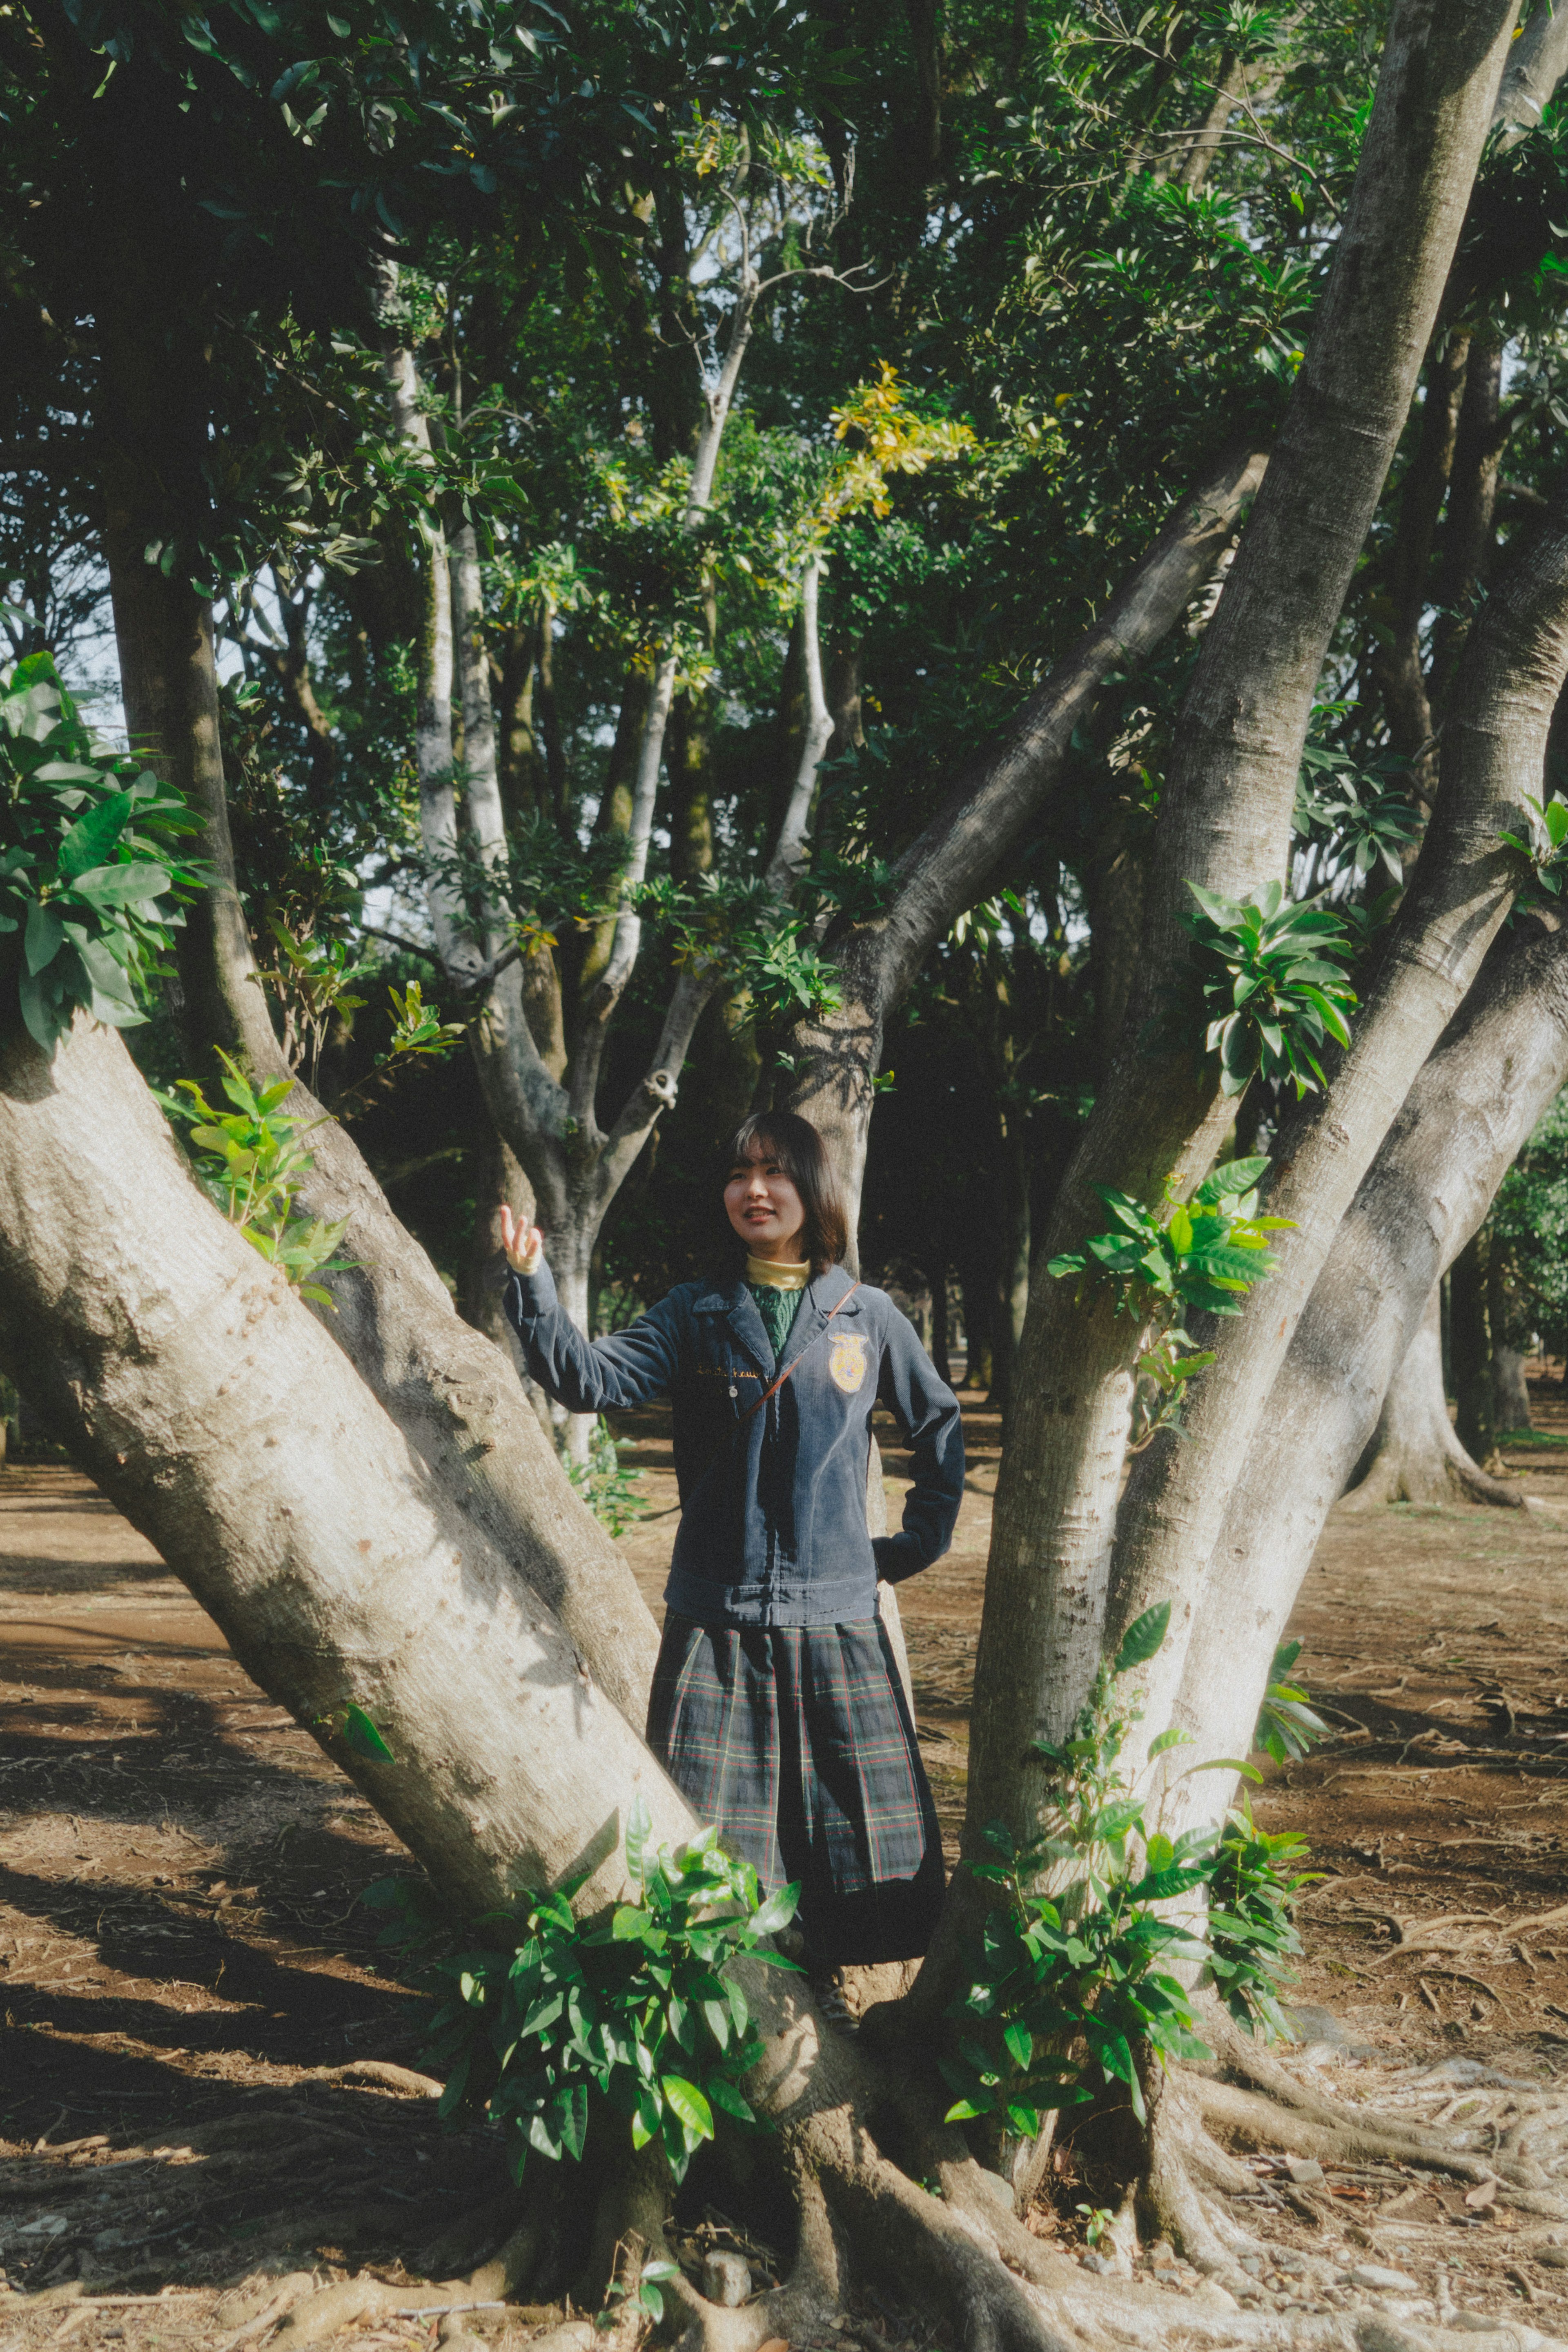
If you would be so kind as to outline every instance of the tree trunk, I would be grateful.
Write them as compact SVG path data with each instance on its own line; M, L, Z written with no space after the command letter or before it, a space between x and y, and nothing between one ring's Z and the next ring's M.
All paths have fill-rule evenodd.
M1350 1507L1361 1509L1398 1502L1432 1507L1468 1503L1521 1507L1523 1491L1492 1477L1479 1468L1456 1434L1449 1415L1443 1378L1440 1286L1435 1287L1416 1333L1389 1386L1364 1465L1347 1499Z
M930 1334L928 1349L934 1366L942 1381L951 1386L949 1356L948 1277L946 1263L933 1263L927 1276L930 1294Z
M967 1357L965 1385L987 1395L995 1385L992 1327L994 1309L989 1277L985 1271L967 1263L960 1275L963 1299Z
M1525 1372L1526 1357L1521 1350L1506 1343L1493 1343L1493 1424L1497 1433L1522 1432L1533 1429L1532 1411Z
M1395 8L1349 210L1282 430L1204 642L1179 723L1150 874L1150 917L1140 982L1119 1056L1057 1198L1048 1253L1098 1230L1097 1180L1155 1201L1169 1172L1188 1186L1209 1160L1231 1118L1211 1075L1141 1051L1142 1029L1185 959L1188 881L1237 896L1274 877L1286 858L1301 751L1326 649L1406 420L1490 121L1515 12L1506 0L1456 18L1425 0ZM1110 1567L1139 1336L1103 1283L1036 1285L1020 1357L1014 1433L998 1481L976 1675L987 1701L972 1727L964 1850L974 1853L992 1820L1027 1835L1044 1792L1044 1765L1018 1766L1038 1739L1058 1740L1082 1706L1109 1636ZM1214 1439L1170 1453L1158 1440L1134 1465L1134 1490L1157 1457L1166 1488L1131 1514L1116 1622L1147 1597L1173 1601L1172 1635L1151 1672L1150 1728L1166 1720L1229 1487L1260 1416L1301 1303L1274 1300L1284 1276L1267 1288L1274 1357L1238 1396L1222 1379L1234 1349L1204 1375L1197 1410L1212 1409ZM1401 1096L1475 970L1463 957L1452 995L1446 972L1364 1125L1364 1158L1319 1229L1326 1244ZM1487 875L1500 922L1513 869L1493 847ZM1525 704L1549 664L1554 643L1521 656ZM945 1968L958 1910L950 1903L940 1936ZM1475 918L1468 907L1454 927L1469 940ZM1500 691L1515 683L1500 649Z
M1142 948L1145 892L1145 866L1137 845L1124 838L1129 828L1113 823L1108 829L1114 845L1118 832L1124 837L1092 884L1090 961L1093 1002L1093 1034L1097 1072L1109 1072L1121 1039Z
M1201 1756L1247 1755L1269 1665L1331 1509L1375 1431L1384 1400L1415 1334L1425 1335L1429 1399L1437 1388L1432 1302L1442 1273L1483 1219L1503 1174L1568 1076L1568 935L1531 925L1511 931L1494 948L1476 987L1413 1086L1357 1195L1295 1334L1265 1420L1249 1449L1200 1601L1174 1717L1195 1735ZM1224 1780L1207 1774L1173 1786L1171 1819L1218 1815L1228 1799Z
M1018 1352L1027 1318L1030 1276L1030 1164L1025 1119L1015 1108L1006 1111L1000 1146L998 1188L999 1249L994 1316L992 1401L1003 1415L1005 1436L1015 1388Z
M1394 749L1414 762L1410 782L1429 804L1436 790L1437 762L1429 746L1434 728L1420 646L1420 627L1430 593L1429 568L1439 514L1451 476L1469 343L1468 336L1456 331L1428 366L1419 441L1400 488L1398 521L1389 557L1390 639L1375 655L1375 667Z
M1500 417L1502 352L1497 340L1477 336L1469 341L1437 578L1433 600L1437 606L1429 689L1433 709L1443 714L1449 709L1464 646L1491 567L1497 487L1509 427Z
M1478 1233L1457 1256L1450 1270L1450 1340L1453 1387L1457 1402L1456 1431L1458 1443L1474 1460L1489 1464L1495 1450L1495 1429L1492 1417L1493 1370L1491 1340L1487 1312L1487 1274L1485 1247Z
M1297 1320L1336 1237L1359 1181L1375 1160L1396 1108L1467 991L1521 884L1520 860L1500 843L1504 830L1519 830L1527 796L1539 795L1548 728L1568 665L1568 495L1519 552L1470 635L1456 702L1444 729L1441 790L1415 878L1397 913L1373 991L1336 1076L1282 1135L1270 1193L1270 1212L1292 1220L1274 1276L1255 1286L1223 1329L1217 1361L1196 1384L1179 1443L1162 1435L1136 1461L1119 1524L1113 1633L1158 1597L1173 1602L1172 1635L1149 1677L1148 1716L1155 1720L1174 1687L1193 1619L1191 1601L1218 1540L1230 1486L1263 1416Z
M438 1480L347 1364L320 1323L192 1183L162 1118L117 1036L79 1024L53 1064L15 1034L0 1045L0 1350L7 1368L26 1363L30 1393L81 1464L213 1614L246 1670L316 1736L458 1903L476 1910L519 1886L542 1886L592 1861L599 1873L591 1899L610 1899L623 1879L614 1843L625 1807L641 1789L664 1837L688 1835L691 1817L561 1625L474 1511ZM553 1549L558 1583L571 1576L558 1471L537 1449L530 1488L532 1550ZM361 1759L339 1735L347 1706L361 1706L383 1734L394 1761Z

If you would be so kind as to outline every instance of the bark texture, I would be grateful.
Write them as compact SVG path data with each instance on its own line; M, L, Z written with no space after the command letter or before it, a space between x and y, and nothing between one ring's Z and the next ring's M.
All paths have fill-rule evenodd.
M1095 1180L1155 1199L1168 1171L1188 1183L1211 1156L1228 1122L1207 1074L1139 1051L1139 1038L1182 954L1188 881L1239 896L1282 870L1301 746L1326 648L1409 410L1493 107L1515 12L1510 4L1446 11L1430 0L1407 0L1394 12L1353 195L1301 376L1205 642L1182 714L1151 868L1144 966L1121 1050L1058 1198L1047 1254L1096 1229ZM1015 1435L999 1476L976 1679L985 1696L972 1731L965 1847L995 1818L1026 1832L1043 1792L1040 1768L1019 1765L1033 1740L1072 1720L1101 1655L1113 1526L1137 1339L1100 1296L1037 1284L1020 1352ZM1224 1501L1210 1481L1195 1500L1215 1525L1182 1555L1200 1582Z
M1411 1340L1421 1328L1440 1275L1480 1223L1506 1171L1568 1076L1568 938L1531 924L1500 940L1470 996L1413 1085L1354 1202L1302 1317L1229 1507L1203 1593L1173 1713L1214 1756L1245 1754L1267 1668L1331 1507L1375 1432L1385 1396ZM1189 1779L1187 1801L1217 1813L1225 1795L1211 1774L1201 1795Z
M598 1899L615 1894L622 1874L615 1851L622 1810L641 1790L665 1840L691 1834L691 1815L548 1607L355 1376L320 1324L197 1190L120 1037L79 1024L51 1066L30 1042L11 1034L0 1047L0 1352L86 1469L211 1612L246 1669L316 1736L455 1900L475 1911L517 1887L542 1885L598 1860ZM348 1705L361 1706L382 1732L395 1761L361 1759L338 1735Z
M1136 1463L1119 1523L1111 1616L1113 1632L1158 1597L1173 1601L1172 1635L1150 1675L1149 1716L1157 1718L1177 1685L1200 1591L1237 1470L1263 1419L1299 1316L1335 1242L1343 1217L1415 1076L1469 989L1520 885L1521 861L1499 838L1528 825L1525 799L1541 795L1547 734L1568 666L1568 496L1554 506L1490 599L1467 646L1461 681L1444 735L1441 791L1417 872L1396 917L1376 984L1332 1086L1283 1135L1269 1192L1270 1212L1292 1220L1296 1230L1281 1236L1279 1272L1249 1294L1239 1318L1224 1325L1218 1360L1197 1386L1180 1444L1161 1437Z
M1460 1444L1449 1417L1443 1377L1440 1290L1435 1286L1422 1318L1388 1387L1370 1448L1367 1467L1347 1496L1347 1507L1361 1510L1399 1502L1437 1507L1467 1502L1522 1507L1523 1490L1487 1475Z

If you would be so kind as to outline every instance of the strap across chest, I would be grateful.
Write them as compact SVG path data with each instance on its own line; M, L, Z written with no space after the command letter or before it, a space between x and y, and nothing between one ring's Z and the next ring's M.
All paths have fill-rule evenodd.
M804 1357L862 1286L857 1280L830 1311L819 1329L784 1369L763 1391L759 1397L738 1416L738 1422L743 1423L758 1412L782 1388Z

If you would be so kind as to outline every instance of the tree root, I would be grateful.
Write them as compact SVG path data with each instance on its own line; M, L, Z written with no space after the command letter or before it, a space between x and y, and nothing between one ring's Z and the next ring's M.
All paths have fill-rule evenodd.
M533 2279L550 2246L557 2198L546 2195L528 2208L517 2227L495 2255L466 2276L413 2289L407 2281L394 2286L371 2277L351 2278L302 2295L281 2316L277 2341L290 2347L319 2342L361 2319L394 2315L416 2301L423 2305L478 2304L502 2301Z
M1401 1502L1429 1507L1471 1504L1514 1509L1529 1508L1529 1498L1519 1484L1491 1475L1469 1455L1443 1413L1441 1421L1428 1415L1416 1442L1389 1435L1378 1445L1363 1475L1343 1499L1342 1507L1360 1513Z
M1563 2221L1568 2204L1545 2192L1545 2175L1515 2148L1488 2156L1450 2148L1431 2127L1344 2109L1299 2082L1215 2007L1203 2027L1219 2059L1214 2070L1149 2071L1142 2088L1149 2116L1139 2176L1102 2244L1116 2269L1100 2273L1024 2226L1005 2180L978 2162L908 2055L896 2070L861 2045L817 2044L809 2011L791 2011L775 2037L775 2071L777 2132L757 2147L764 2168L777 2164L795 2219L796 2248L784 2280L731 2308L709 2301L683 2272L664 2282L665 2328L684 2352L761 2352L770 2342L810 2343L841 2322L857 2276L913 2305L967 2352L1163 2352L1176 2334L1191 2352L1488 2352L1473 2316L1464 2335L1372 2309L1320 2311L1244 2308L1258 2294L1242 2261L1270 2249L1222 2200L1258 2183L1228 2149L1280 2148L1333 2162L1414 2164L1470 2182L1499 2179L1510 2201ZM591 2310L620 2287L606 2352L629 2352L641 2329L636 2294L645 2261L670 2255L673 2190L661 2158L623 2152L601 2171L529 2174L530 2200L499 2252L465 2276L425 2289L360 2278L305 2294L281 2320L279 2346L316 2344L358 2320L570 2287L580 2310ZM1190 2266L1181 2294L1134 2274L1140 2225L1145 2239L1166 2238ZM1545 2352L1544 2340L1515 2324L1499 2327L1492 2352ZM556 2326L542 2352L589 2352L585 2321ZM1335 2301L1334 2273L1321 2258L1311 2264L1313 2294ZM472 2345L456 2311L442 2323L445 2342Z
M336 2066L309 2069L294 2079L298 2082L366 2083L422 2098L439 2098L444 2085L434 2078L389 2062L361 2059Z
M1369 2124L1364 2114L1345 2108L1301 2084L1213 2003L1206 2003L1201 2029L1227 2073L1241 2077L1240 2087L1196 2072L1186 2076L1207 2122L1218 2119L1226 2135L1250 2147L1279 2144L1281 2135L1281 2108L1290 2113L1291 2143L1301 2154L1349 2163L1366 2160L1419 2164L1477 2183L1494 2177L1509 2185L1521 2209L1568 2221L1568 2200L1551 2194L1548 2175L1528 2158L1500 2150L1489 2156L1452 2148L1434 2128L1389 2117Z

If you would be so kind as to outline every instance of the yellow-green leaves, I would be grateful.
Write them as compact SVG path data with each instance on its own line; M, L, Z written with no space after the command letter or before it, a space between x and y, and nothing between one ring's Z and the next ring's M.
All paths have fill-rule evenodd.
M188 1123L198 1176L209 1196L263 1257L278 1268L302 1297L331 1307L331 1295L315 1277L321 1273L347 1270L336 1255L350 1220L322 1220L295 1215L295 1198L314 1160L298 1144L303 1124L284 1115L281 1106L293 1089L287 1078L256 1089L232 1057L219 1049L224 1091L233 1108L227 1113L214 1109L193 1080L179 1080L174 1094L156 1094L167 1116Z

